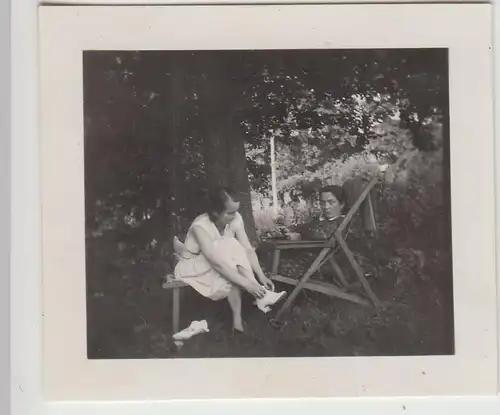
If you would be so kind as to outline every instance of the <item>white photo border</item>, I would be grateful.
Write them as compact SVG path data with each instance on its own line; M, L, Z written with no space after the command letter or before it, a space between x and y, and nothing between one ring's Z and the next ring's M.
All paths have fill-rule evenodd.
M0 65L0 89L3 93L0 99L0 193L1 197L0 204L0 251L0 332L5 333L0 340L0 413L10 413L11 404L10 393L10 359L11 355L10 322L10 278L11 206L11 163L10 159L11 149L10 139L11 135L11 122L10 99L11 86L10 35L11 26L9 8L9 2L0 0L0 52L4 57Z
M419 5L399 5L230 6L40 7L40 82L42 239L43 283L43 369L45 397L51 400L148 400L204 398L265 398L457 395L492 395L497 393L497 368L493 132L493 98L491 36L491 4ZM455 324L455 356L323 358L86 360L86 328L83 158L82 51L89 50L291 49L327 48L421 48L425 47L449 47L450 91L450 115Z

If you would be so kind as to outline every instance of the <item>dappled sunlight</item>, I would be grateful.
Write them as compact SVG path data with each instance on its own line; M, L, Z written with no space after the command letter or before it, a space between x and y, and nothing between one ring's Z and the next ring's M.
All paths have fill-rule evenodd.
M453 350L451 239L449 180L449 153L447 59L443 50L295 51L89 52L84 57L86 255L89 358L324 356L358 356L448 354ZM162 288L167 276L172 277L176 261L172 246L174 235L183 240L194 218L207 211L206 191L217 185L231 185L238 195L245 228L266 273L272 270L272 255L265 243L266 238L301 239L300 231L324 219L319 200L320 188L330 185L342 186L356 179L364 183L376 176L380 178L371 191L377 232L369 237L357 215L348 231L348 243L365 276L383 303L381 311L307 290L300 292L281 327L272 327L268 317L251 306L249 297L244 297L244 316L248 329L247 336L234 337L227 301L211 302L190 289L181 290L181 327L187 327L191 321L207 319L210 331L191 338L179 350L172 342L172 292ZM300 279L319 253L282 251L278 272L287 278ZM366 295L345 257L335 258L350 280L349 290L366 300ZM333 272L322 269L311 277L320 282L333 282ZM390 168L398 160L405 160L394 170Z

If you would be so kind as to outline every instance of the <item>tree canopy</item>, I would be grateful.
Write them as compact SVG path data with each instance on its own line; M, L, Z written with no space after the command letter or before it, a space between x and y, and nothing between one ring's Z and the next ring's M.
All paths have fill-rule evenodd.
M433 151L443 146L443 136L447 135L448 104L447 53L444 49L399 49L391 50L178 51L90 51L84 53L84 89L87 225L93 233L113 228L146 229L144 243L162 242L186 227L190 220L204 209L202 202L204 191L213 184L231 184L241 193L243 201L242 213L254 239L250 191L266 194L270 187L269 138L275 137L277 151L279 192L304 191L325 179L342 180L341 165L349 165L349 172L355 171L354 165L382 159L413 150L422 152Z

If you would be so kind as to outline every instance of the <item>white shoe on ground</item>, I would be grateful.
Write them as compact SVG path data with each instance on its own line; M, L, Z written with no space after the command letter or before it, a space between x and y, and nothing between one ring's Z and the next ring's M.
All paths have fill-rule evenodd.
M203 320L201 321L195 321L191 322L190 326L177 333L173 334L173 339L178 341L181 340L186 340L200 333L209 332L207 320Z

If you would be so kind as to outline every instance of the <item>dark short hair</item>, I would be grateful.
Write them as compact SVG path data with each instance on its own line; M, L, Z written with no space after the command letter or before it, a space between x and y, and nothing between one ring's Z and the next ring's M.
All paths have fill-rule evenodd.
M342 187L337 185L326 185L328 186L321 187L319 191L320 195L322 193L331 193L335 196L339 203L344 204L346 204L346 199L347 199L344 191Z
M216 219L213 216L214 213L219 214L225 210L227 201L231 200L235 202L239 202L239 198L237 193L231 188L227 186L220 186L210 190L208 193L208 214L212 220Z

